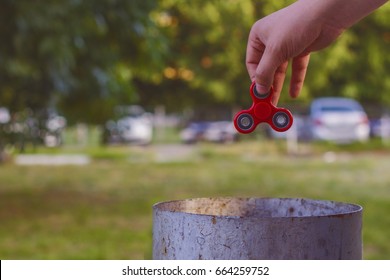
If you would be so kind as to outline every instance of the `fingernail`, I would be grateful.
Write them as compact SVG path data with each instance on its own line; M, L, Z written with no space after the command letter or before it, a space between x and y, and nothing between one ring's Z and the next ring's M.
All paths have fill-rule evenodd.
M260 84L256 83L256 91L260 94L267 94L269 90L264 86Z

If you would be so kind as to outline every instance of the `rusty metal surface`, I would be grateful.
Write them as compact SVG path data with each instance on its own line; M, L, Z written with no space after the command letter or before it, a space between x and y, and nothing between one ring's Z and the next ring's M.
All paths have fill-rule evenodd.
M153 206L153 259L160 259L362 259L362 207L357 205L329 201L289 198L198 198L185 200L159 203Z

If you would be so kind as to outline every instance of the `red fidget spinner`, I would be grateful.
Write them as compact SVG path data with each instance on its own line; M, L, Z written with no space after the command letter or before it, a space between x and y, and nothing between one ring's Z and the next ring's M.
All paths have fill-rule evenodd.
M273 129L279 132L283 132L287 130L291 127L293 123L293 119L292 115L289 110L283 108L275 107L271 102L271 98L274 92L271 86L270 92L263 94L257 93L255 83L253 82L250 87L250 94L252 98L253 102L252 106L249 109L238 112L234 118L234 125L238 132L246 134L252 132L256 128L259 123L265 122L269 124Z

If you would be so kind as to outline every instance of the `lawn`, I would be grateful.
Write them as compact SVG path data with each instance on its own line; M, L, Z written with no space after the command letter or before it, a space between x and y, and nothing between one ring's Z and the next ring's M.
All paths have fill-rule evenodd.
M354 148L323 147L319 149L311 145L298 155L286 155L284 143L261 140L225 145L209 144L196 145L188 158L177 161L155 161L158 149L153 145L149 147L121 147L99 148L85 150L92 158L91 164L84 166L18 166L10 162L0 165L0 259L150 259L152 235L152 204L161 201L199 197L233 196L246 197L300 197L339 201L359 204L364 207L363 235L365 259L390 259L390 156L385 149L365 151ZM54 152L77 152L65 148Z

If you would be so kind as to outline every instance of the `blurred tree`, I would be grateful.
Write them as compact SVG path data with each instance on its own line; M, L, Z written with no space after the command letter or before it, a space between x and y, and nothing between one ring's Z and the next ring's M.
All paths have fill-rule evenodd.
M0 103L14 111L26 106L35 109L56 105L64 111L69 121L83 121L101 123L109 117L117 104L139 103L149 109L162 104L170 111L181 111L187 108L203 108L208 106L229 108L235 106L246 107L250 106L249 89L250 81L245 68L245 54L247 38L251 26L256 20L293 2L293 0L270 1L266 0L211 0L207 1L157 0L130 1L126 0L70 0L66 1L50 0L0 0ZM333 45L327 49L313 54L302 94L296 102L301 103L309 102L313 97L328 95L346 95L360 100L390 105L390 55L387 51L390 43L389 4L385 6L348 31ZM291 102L290 97L284 93L280 103Z
M15 111L26 106L37 110L56 104L65 112L70 121L102 122L112 113L112 109L116 104L133 101L137 98L132 82L133 77L148 79L150 69L158 69L165 51L163 39L148 15L156 6L156 0L131 1L123 0L71 0L67 1L47 0L43 1L17 0L0 0L0 7L0 68L0 103Z
M306 78L304 87L300 96L295 102L308 104L313 98L324 96L344 96L354 98L366 105L370 105L386 107L390 107L390 55L387 50L390 48L390 5L385 5L348 30L332 45L326 49L312 54ZM293 2L292 0L274 1L263 0L254 2L255 10L255 18L260 18L277 10ZM280 102L283 103L292 101L286 92L288 85L288 81L291 73L289 71Z
M141 93L142 103L154 105L165 104L169 110L209 106L231 106L241 100L247 103L248 99L250 81L245 68L245 56L246 42L250 27L254 19L252 0L232 1L223 1L217 0L201 1L162 0L158 9L152 15L153 20L161 27L166 37L168 37L170 50L165 67L160 75L154 79L154 83L146 83L142 81L136 81Z
M248 33L252 24L258 19L290 4L293 0L272 1L266 0L220 1L216 0L204 1L161 0L157 10L152 13L153 20L160 26L170 42L170 50L166 65L161 75L156 75L152 83L136 80L142 103L150 105L164 104L173 111L179 108L213 106L247 106L251 104L248 94L249 80L245 67L245 52ZM342 95L352 97L361 101L380 102L390 105L389 86L390 86L389 63L390 56L386 51L389 47L389 4L344 33L333 45L325 50L312 54L306 81L300 98L294 102L307 104L314 97L330 95ZM290 97L283 93L280 103L293 102ZM287 91L287 82L291 74L289 70L283 92Z
M313 54L309 68L307 81L305 86L311 97L328 96L345 96L354 98L366 104L375 104L381 106L390 106L390 55L388 51L390 47L390 5L385 5L375 12L348 30L338 39L334 45L323 51Z

